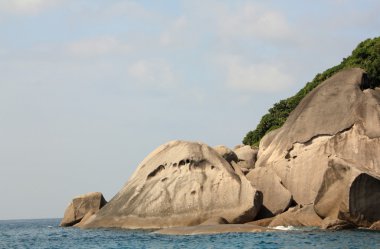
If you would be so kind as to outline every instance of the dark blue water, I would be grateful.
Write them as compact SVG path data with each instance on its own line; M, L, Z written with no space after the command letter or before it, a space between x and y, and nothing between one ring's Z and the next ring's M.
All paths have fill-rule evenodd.
M176 236L159 235L144 231L136 231L105 229L85 230L74 228L62 228L58 227L59 219L47 219L45 220L26 220L0 221L0 248L111 248L163 248L167 249L174 248L259 248L267 249L272 248L365 248L380 248L380 233L372 231L356 230L333 232L329 232L313 229L300 230L277 232L255 233L235 233L212 235Z

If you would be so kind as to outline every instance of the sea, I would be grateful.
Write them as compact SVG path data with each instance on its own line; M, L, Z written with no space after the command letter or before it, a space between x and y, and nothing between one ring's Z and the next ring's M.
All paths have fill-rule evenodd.
M48 249L53 248L61 249L66 248L84 248L88 249L107 248L161 248L165 249L178 248L253 248L267 249L272 248L340 248L350 248L354 249L375 248L380 249L380 232L360 229L340 231L325 231L315 228L307 228L281 227L282 231L276 232L246 233L231 233L212 235L190 235L184 236L162 235L156 234L151 231L113 229L98 229L84 230L76 228L66 228L58 227L60 219L36 219L34 220L14 220L0 221L0 248L44 248Z

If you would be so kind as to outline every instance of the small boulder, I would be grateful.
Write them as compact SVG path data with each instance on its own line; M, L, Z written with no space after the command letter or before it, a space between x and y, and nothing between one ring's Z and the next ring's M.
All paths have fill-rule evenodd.
M298 205L298 206L291 208L287 211L279 215L277 215L269 225L269 227L284 226L293 226L297 227L302 226L310 226L317 227L321 226L322 220L315 212L313 206L314 205L305 205L307 206Z
M261 219L246 223L247 224L248 224L264 227L268 227L270 224L275 218L276 217L271 217L269 218L265 218Z
M98 192L91 192L86 194L75 197L70 203L66 209L64 215L63 219L61 221L60 226L66 227L68 226L72 226L82 221L83 218L86 217L86 219L90 216L94 214L102 208L107 202L103 197L102 193Z
M350 222L344 220L329 218L327 218L322 221L321 228L324 229L337 231L338 230L352 229L357 227L356 225Z
M230 149L224 145L214 146L214 150L228 162L231 163L232 161L237 162L238 162L238 158L236 154Z
M215 218L211 218L204 222L199 225L202 225L207 226L212 225L229 224L227 220L222 217L213 217Z
M380 230L380 220L378 221L373 223L369 228L369 229L374 230Z
M234 150L234 152L236 155L238 159L238 165L243 168L247 168L250 169L254 168L257 158L258 150L256 149L252 149L252 147L248 145L245 146L241 147L240 147Z

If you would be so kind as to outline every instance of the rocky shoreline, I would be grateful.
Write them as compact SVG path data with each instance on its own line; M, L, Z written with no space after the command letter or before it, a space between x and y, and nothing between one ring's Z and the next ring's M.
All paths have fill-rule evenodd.
M308 94L291 114L282 127L267 134L261 141L258 149L250 146L237 146L232 150L224 146L211 147L200 142L172 141L159 147L144 159L125 186L107 203L101 193L91 193L74 198L66 210L60 226L75 226L83 228L94 228L107 227L131 229L154 229L163 234L196 234L234 232L258 232L271 230L271 227L284 226L310 226L334 230L361 227L379 230L380 213L380 88L372 89L368 87L365 72L359 68L344 70L332 76Z

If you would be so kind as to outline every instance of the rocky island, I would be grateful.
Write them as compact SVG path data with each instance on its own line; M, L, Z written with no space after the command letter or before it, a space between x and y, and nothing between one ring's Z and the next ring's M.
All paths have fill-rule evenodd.
M74 198L66 210L61 226L75 226L83 228L94 228L107 227L133 229L155 229L158 233L175 234L194 234L226 232L248 232L265 231L277 226L313 226L328 229L339 229L361 227L378 229L380 220L380 90L380 38L365 40L339 65L319 75L295 96L274 106L255 131L250 132L244 140L245 146L241 145L232 150L224 146L211 147L201 142L172 141L160 146L144 159L124 187L107 203L101 193L92 193Z

